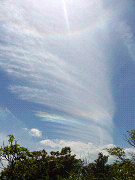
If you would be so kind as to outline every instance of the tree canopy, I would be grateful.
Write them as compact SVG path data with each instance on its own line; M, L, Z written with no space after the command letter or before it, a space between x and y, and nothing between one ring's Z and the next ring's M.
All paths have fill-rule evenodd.
M14 135L8 135L8 146L3 145L0 149L0 161L3 168L1 172L1 179L16 180L34 180L32 179L39 180L86 180L97 179L95 180L102 179L111 180L117 179L121 180L126 179L135 179L135 164L133 159L127 159L125 151L123 148L117 147L106 149L109 155L104 155L101 151L98 155L98 158L94 162L86 164L83 160L76 158L76 155L71 153L71 147L64 147L59 151L51 151L49 155L45 149L38 151L31 151L26 148L19 145L15 139ZM127 138L127 142L133 147L135 147L135 130L130 130L132 131L127 131L128 135ZM108 158L111 156L116 156L118 159L111 164L108 164ZM4 167L4 161L7 161L7 166ZM131 155L134 157L134 154Z

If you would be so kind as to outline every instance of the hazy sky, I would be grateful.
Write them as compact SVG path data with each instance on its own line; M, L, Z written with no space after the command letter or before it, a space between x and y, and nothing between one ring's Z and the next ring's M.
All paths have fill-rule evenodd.
M131 0L47 0L1 0L0 3L0 120L1 124L0 129L0 136L1 142L9 133L13 133L19 142L32 149L43 148L51 149L69 145L75 150L78 146L78 151L81 155L81 149L84 152L91 149L99 149L106 145L113 144L123 146L127 145L123 139L123 135L127 130L134 129L135 121L135 100L134 96L135 90L135 15L134 11L135 7L135 1Z

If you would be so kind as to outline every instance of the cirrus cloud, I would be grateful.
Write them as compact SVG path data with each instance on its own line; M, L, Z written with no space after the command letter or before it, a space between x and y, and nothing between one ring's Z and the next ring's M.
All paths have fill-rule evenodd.
M106 0L94 1L80 0L79 3L82 7L65 1L64 8L60 0L53 4L48 0L46 4L41 0L35 4L34 1L27 1L27 3L23 0L18 1L16 0L11 4L10 0L1 1L0 12L1 10L1 19L0 24L1 26L0 33L4 35L0 39L0 66L10 77L10 82L8 85L10 91L16 98L44 107L44 111L49 114L48 109L54 110L56 115L61 114L72 118L66 118L66 124L67 132L61 130L61 134L67 135L72 125L72 133L79 138L84 137L85 142L93 141L97 140L100 144L113 143L112 133L114 125L113 120L115 109L115 103L113 97L112 78L115 70L112 66L113 63L117 63L121 56L118 51L119 45L124 41L126 45L130 38L131 32L129 27L125 31L121 31L120 23L127 27L126 21L121 18L129 1L124 0L124 8L121 1L111 1L109 6ZM133 58L133 41L125 48L129 53ZM64 11L70 26L67 31L71 30L67 37L63 35L67 32ZM30 131L31 135L40 137L41 135L38 130L34 129ZM126 34L126 38L119 38L118 34ZM118 54L118 59L114 60L115 54ZM50 120L57 123L55 118ZM60 129L55 129L56 134ZM59 5L61 5L59 11L58 12ZM49 10L53 11L51 14Z

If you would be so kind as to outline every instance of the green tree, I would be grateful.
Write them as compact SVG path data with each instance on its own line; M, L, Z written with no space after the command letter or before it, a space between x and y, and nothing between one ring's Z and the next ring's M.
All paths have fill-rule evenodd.
M4 145L3 143L3 147L0 148L0 156L1 164L3 165L4 169L4 171L2 171L2 177L5 176L7 176L8 179L17 179L17 175L15 171L17 162L18 164L21 163L21 164L26 161L27 161L27 157L28 157L30 153L28 149L24 147L22 147L18 144L17 143L15 140L14 136L12 135L8 135L9 139L8 138L9 145L5 146ZM4 161L6 160L8 163L8 164L7 168L4 167L3 162Z
M9 163L8 164L1 173L1 179L18 180L25 179L34 180L32 179L41 180L51 180L62 179L67 178L74 174L78 173L81 165L81 160L75 158L75 155L73 155L72 156L70 147L68 147L62 148L60 152L58 151L52 151L49 156L46 151L44 149L39 151L34 151L30 152L27 148L22 147L16 142L14 137L13 135L9 135L9 145L1 147L0 150L0 154L1 160L7 159L5 160Z
M75 174L79 173L79 170L82 164L82 161L80 159L76 159L75 156L77 155L72 155L71 152L71 148L69 147L65 147L61 149L61 152L57 151L56 152L52 151L51 153L50 160L51 158L50 165L54 167L50 167L50 177L53 179L53 177L55 177L54 179L56 179L56 178L55 175L60 176L63 178L71 177L69 176Z
M122 180L135 179L135 162L130 159L126 158L125 152L123 148L117 147L106 149L110 155L108 156L104 155L101 153L98 154L98 158L92 163L86 164L81 160L76 158L76 156L71 153L70 147L65 147L60 150L62 151L51 151L49 155L44 149L39 151L34 151L30 152L27 148L20 146L15 139L13 135L8 135L9 138L8 141L9 144L7 146L3 145L0 149L0 154L1 164L5 159L8 163L7 167L5 167L1 173L1 179L16 180L26 180L24 179L31 180L35 179L38 180L96 180L104 179L116 180L114 179ZM134 138L135 140L135 130L130 130L132 131L128 131L128 140L133 147L135 143ZM111 164L107 164L109 156L113 155L118 158Z
M131 146L135 147L135 129L129 131L127 131L128 135L126 135L126 140Z
M89 180L94 179L92 180L97 179L108 179L109 169L110 171L109 166L107 163L108 161L108 156L104 155L102 155L104 154L100 152L98 155L98 157L93 163L89 163L89 164L83 166L82 169L82 179Z
M93 172L94 176L98 179L106 179L107 175L108 177L109 169L109 165L107 165L108 160L108 156L104 155L102 155L104 154L100 152L98 155L98 157L94 162L96 163L93 163L93 167L92 165L91 169Z
M118 160L125 161L126 154L125 153L124 149L119 147L115 147L113 148L108 148L106 149L110 155L115 156Z
M114 148L105 149L108 151L109 155L111 155L117 157L117 160L110 166L111 170L111 178L115 177L117 179L122 179L120 180L127 179L135 179L135 167L134 158L134 154L132 154L132 159L130 159L126 158L126 154L123 148L118 147L114 147ZM135 128L134 130L128 131L127 130L128 135L124 136L126 137L126 141L132 146L135 147Z
M125 161L117 161L115 162L111 165L110 166L111 169L110 174L110 179L114 179L115 177L115 179L124 180L130 180L128 179L134 180L135 178L135 166L130 159L126 159Z

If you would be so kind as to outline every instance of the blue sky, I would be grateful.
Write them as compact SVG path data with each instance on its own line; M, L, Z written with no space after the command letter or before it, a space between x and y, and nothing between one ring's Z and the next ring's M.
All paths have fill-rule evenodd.
M51 0L39 0L38 2L34 0L14 0L14 2L7 0L3 0L0 5L0 104L0 120L1 124L0 131L0 136L1 142L9 133L13 133L20 142L31 149L46 148L59 148L65 145L70 145L75 153L88 153L90 149L94 149L93 153L103 148L101 147L116 145L126 147L128 146L124 140L123 135L127 130L134 129L135 110L135 100L134 96L135 88L135 17L134 12L135 4L133 0L109 0L111 1L103 0L92 1L84 0L59 0L55 1ZM78 146L78 152L75 150Z

